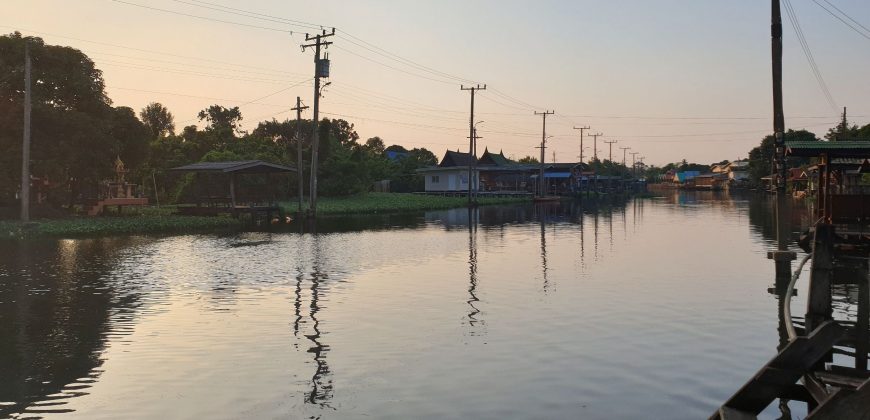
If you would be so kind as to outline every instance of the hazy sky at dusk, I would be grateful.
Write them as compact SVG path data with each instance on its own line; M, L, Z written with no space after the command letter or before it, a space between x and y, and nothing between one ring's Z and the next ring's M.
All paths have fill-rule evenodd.
M333 70L321 104L323 116L352 121L363 140L378 135L388 144L428 148L440 157L446 148L467 150L469 94L460 90L460 78L488 84L489 90L479 92L476 108L481 146L516 157L538 154L542 119L531 114L536 110L556 110L548 121L548 162L555 150L558 161L577 161L580 134L572 125L589 125L606 136L599 139L599 158L608 155L602 140L614 140L614 161L623 157L617 146L628 146L645 156L648 163L661 164L682 159L706 163L745 156L771 128L769 2L756 0L709 1L671 0L645 1L368 1L340 2L189 0L80 0L4 0L0 30L40 36L48 43L73 46L87 53L104 72L108 92L115 104L140 109L152 100L163 103L175 114L177 129L196 122L196 113L209 105L242 106L243 129L254 129L258 120L289 117L297 94L310 106L312 99L313 51L299 51L306 29L272 18L257 19L219 11L215 4L339 29L329 53ZM863 125L870 121L870 30L864 37L833 17L811 0L791 0L807 40L837 107L848 106L852 122ZM787 128L805 128L820 135L836 123L839 111L829 106L812 74L784 9L784 91ZM870 28L870 3L865 0L828 0L863 25ZM257 26L261 28L210 21L177 13ZM127 3L141 4L178 13L146 9ZM255 102L250 102L302 82L297 86Z

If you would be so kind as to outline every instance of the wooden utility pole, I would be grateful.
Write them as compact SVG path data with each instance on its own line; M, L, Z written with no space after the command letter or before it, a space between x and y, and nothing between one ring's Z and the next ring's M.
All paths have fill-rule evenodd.
M595 133L597 134L592 134L590 135L594 138L593 153L593 160L597 161L598 160L597 155L598 150L597 147L597 139L598 137L604 135L601 133Z
M630 147L618 147L623 150L623 160L622 162L623 166L626 166L626 151L630 149Z
M584 138L583 133L584 135L584 131L590 129L590 127L589 126L581 127L575 127L577 126L573 127L575 130L580 130L580 156L579 154L580 163L583 163L583 152L584 148L583 144Z
M607 143L609 147L609 158L608 160L612 162L612 144L619 142L617 141L619 140L606 141L605 139L604 143Z
M22 222L29 222L30 218L30 159L31 137L31 110L32 106L31 71L31 61L29 41L25 39L25 81L24 117L23 136L22 159L21 184L21 209L20 216Z
M535 115L541 115L543 123L542 134L541 150L540 169L539 178L540 176L540 190L539 194L542 198L547 195L546 183L544 178L545 172L544 166L546 143L546 116L554 114L554 111L545 111L543 112L534 112Z
M476 202L475 198L473 195L477 188L474 181L474 171L476 164L476 136L474 118L474 104L475 92L479 90L486 90L486 86L485 83L482 87L478 84L477 86L466 87L462 84L460 90L467 90L471 92L470 101L469 134L469 156L470 154L468 173L468 205L473 206Z
M323 41L323 39L335 35L335 28L332 28L331 33L327 33L325 29L315 36L311 36L306 33L306 41L314 41L314 43L302 45L303 51L310 47L315 47L315 66L314 89L313 112L312 123L313 121L313 130L311 144L312 151L310 189L309 193L310 197L310 202L309 209L311 217L316 217L317 193L317 175L319 143L319 100L321 93L320 79L323 77L329 77L329 62L328 58L321 59L321 47L327 47L333 42Z
M301 118L301 111L308 108L308 106L302 106L301 98L297 95L296 107L291 109L296 111L296 131L297 153L297 167L298 189L298 215L301 217L303 210L304 180L303 162L302 143L303 140Z

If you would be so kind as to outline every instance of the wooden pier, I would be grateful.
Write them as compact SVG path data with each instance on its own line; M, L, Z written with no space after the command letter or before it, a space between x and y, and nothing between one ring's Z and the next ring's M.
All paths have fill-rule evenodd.
M791 314L791 297L802 266L792 276L790 264L794 253L782 247L768 255L777 265L777 288L781 302L780 321L787 332L786 343L775 357L766 364L712 415L710 419L753 419L776 399L802 401L808 405L808 419L870 419L870 372L867 367L870 344L870 257L866 232L870 226L870 206L848 204L865 202L868 196L862 191L848 188L848 169L837 166L835 159L870 159L870 143L843 142L794 142L786 145L789 155L817 158L819 162L819 187L815 214L817 221L812 230L812 241L804 240L804 247L809 246L811 264L806 313L802 325L797 325ZM834 287L857 286L858 308L855 321L833 319ZM788 220L784 213L786 206L777 206L777 217L779 221ZM787 241L787 230L779 226L778 237ZM777 199L783 198L786 194L780 193ZM782 284L784 274L787 285Z

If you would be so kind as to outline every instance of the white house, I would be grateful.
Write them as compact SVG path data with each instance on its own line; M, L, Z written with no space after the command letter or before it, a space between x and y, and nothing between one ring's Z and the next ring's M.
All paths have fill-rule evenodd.
M459 192L468 191L469 187L469 166L476 159L467 153L455 152L448 150L445 155L441 160L438 166L420 169L416 171L425 177L425 192ZM472 189L477 190L479 187L479 173L476 169L472 176Z

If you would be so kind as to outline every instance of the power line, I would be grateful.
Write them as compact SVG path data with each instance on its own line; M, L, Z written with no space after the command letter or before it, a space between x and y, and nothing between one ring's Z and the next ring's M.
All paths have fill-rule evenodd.
M192 3L184 0L173 0L175 2L231 14L277 23L292 25L308 30L316 30L323 29L323 25L288 19L244 10L209 2L196 0ZM233 13L235 12L242 12L240 13Z
M805 38L796 14L793 9L790 0L784 0L783 3L791 24L795 31L800 44L806 57L812 72L826 100L831 108L836 110L837 106L819 69L814 58L811 50Z
M196 15L177 11L168 9L164 9L121 0L111 0L115 2L146 9L184 16L202 20L234 25L239 26L252 28L292 34L300 32L298 31L294 31L249 24L213 18Z
M834 13L816 0L813 0L815 4L816 4L823 9L832 16L837 19L841 22L846 25L860 35L865 38L870 39L870 35L863 32L848 22L842 19L841 17ZM870 29L858 22L852 18L847 14L828 1L824 0L825 2L839 12L844 16L865 30L865 31L870 32Z
M161 55L169 56L194 60L228 65L240 67L279 72L284 71L268 69L256 66L245 65L236 63L192 56L176 54L153 50L138 48L128 46L97 41L61 35L4 25L0 25L1 27L28 32L45 36L51 36L66 39L123 49Z
M232 80L244 81L262 83L281 84L294 80L282 79L273 79L237 76L215 74L191 70L187 70L155 66L151 66L134 63L130 63L121 61L103 59L101 60L102 65L117 66L148 71L163 72L177 74L181 74Z
M95 53L99 56L103 55L144 61L180 65L184 66L205 68L213 70L219 70L245 74L250 74L275 77L280 76L292 75L295 76L308 76L306 74L282 71L270 71L262 72L216 67L212 65L197 64L185 63L177 61L155 59L150 57L141 57L97 51L91 51L89 56L93 57Z
M248 101L236 106L239 107L245 106L251 104L278 94L284 92L293 88L301 85L313 79L308 79L303 81L284 88L278 90L261 97L254 99ZM199 118L193 118L179 122L179 124L182 124L193 121L195 121Z

